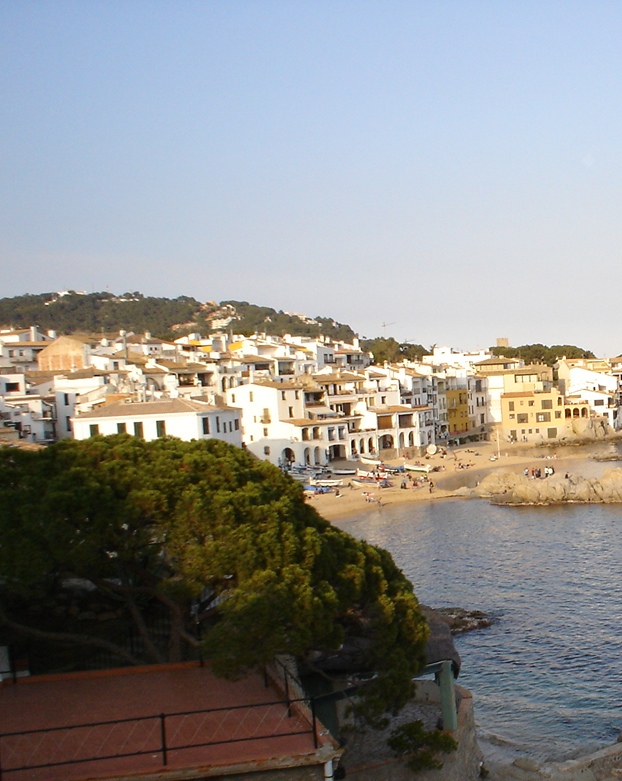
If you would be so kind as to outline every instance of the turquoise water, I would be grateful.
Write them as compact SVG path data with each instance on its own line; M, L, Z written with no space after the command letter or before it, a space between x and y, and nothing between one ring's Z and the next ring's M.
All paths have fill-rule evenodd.
M546 508L504 508L477 501L448 501L385 508L335 524L352 534L389 550L412 583L420 601L435 607L454 606L487 611L496 618L494 626L455 638L463 663L460 682L474 693L477 726L482 736L542 759L559 759L614 743L622 726L622 590L619 583L622 564L622 505L571 505Z

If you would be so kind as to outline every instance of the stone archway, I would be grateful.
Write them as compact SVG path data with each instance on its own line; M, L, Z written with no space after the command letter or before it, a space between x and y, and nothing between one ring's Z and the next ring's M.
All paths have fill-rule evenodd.
M394 446L394 440L392 435L385 434L380 438L379 443L379 449L384 450L392 449Z
M296 459L294 452L291 448L285 447L281 454L281 462L286 465L295 463Z

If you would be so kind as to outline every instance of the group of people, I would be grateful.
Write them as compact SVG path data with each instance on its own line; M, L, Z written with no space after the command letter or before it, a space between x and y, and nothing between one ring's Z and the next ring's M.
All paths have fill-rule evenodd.
M547 478L555 474L555 471L553 467L547 465L542 469L538 467L536 468L524 468L524 476L533 479Z
M415 477L410 474L403 477L400 484L400 489L407 489L411 487L414 489L421 487L427 483L431 494L434 487L434 483L426 477Z

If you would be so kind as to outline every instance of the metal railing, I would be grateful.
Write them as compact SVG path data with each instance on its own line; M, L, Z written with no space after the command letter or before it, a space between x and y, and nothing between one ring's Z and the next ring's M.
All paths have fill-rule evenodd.
M299 735L311 735L315 749L318 744L315 707L307 698L287 697L272 702L199 710L156 714L149 716L69 725L50 728L7 732L0 733L0 781L15 772L145 756L150 756L149 766L167 767L173 753L240 742L277 739ZM288 673L284 676L285 686L292 686L291 677ZM201 761L194 756L192 762Z

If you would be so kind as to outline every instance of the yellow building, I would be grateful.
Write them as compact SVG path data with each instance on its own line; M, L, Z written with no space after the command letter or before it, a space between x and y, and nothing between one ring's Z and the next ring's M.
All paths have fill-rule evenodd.
M527 390L508 392L501 395L502 426L502 436L510 441L540 443L544 441L560 439L578 434L577 421L584 423L590 418L589 402L570 403L555 387L544 391Z
M454 440L469 436L470 426L468 403L468 392L466 388L448 388L446 391L447 409L447 416L449 431L449 441Z

